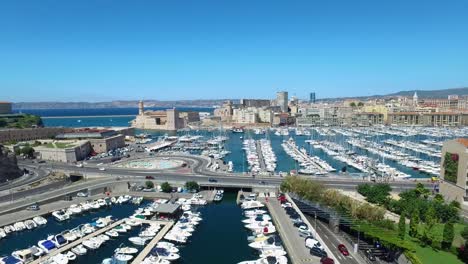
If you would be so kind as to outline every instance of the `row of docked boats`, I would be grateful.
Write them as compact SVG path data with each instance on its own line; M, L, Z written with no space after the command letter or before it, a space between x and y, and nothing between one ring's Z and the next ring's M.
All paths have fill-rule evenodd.
M301 168L297 171L301 174L312 175L324 175L330 172L337 171L332 166L325 161L316 156L310 156L304 148L299 149L295 142L291 137L287 140L283 141L282 146L286 153L299 163Z
M246 153L247 162L249 166L250 171L255 174L263 173L267 172L271 173L275 172L277 159L275 154L272 149L270 140L264 139L256 140L249 138L251 139L244 139L243 144L243 148Z
M256 200L256 196L252 195L242 202L241 207L244 211L243 213L246 218L241 221L247 229L252 232L252 235L248 237L249 247L250 247L258 251L259 255L258 259L239 262L238 264L286 264L288 261L286 255L287 254L283 247L280 237L276 233L276 226L271 222L272 218L264 208L264 204Z
M110 206L113 204L122 204L126 203L131 202L135 204L139 204L143 201L143 197L134 197L130 195L122 195L124 196L106 198L96 199L98 200L85 201L78 204L72 204L67 208L59 210L52 212L52 216L59 222L64 221L70 219L71 216L80 214L85 213L92 210L96 210L102 208Z
M7 237L9 233L19 232L25 230L31 230L43 225L47 225L47 221L44 217L40 216L39 216L34 217L34 218L23 221L19 221L13 224L0 227L0 239Z

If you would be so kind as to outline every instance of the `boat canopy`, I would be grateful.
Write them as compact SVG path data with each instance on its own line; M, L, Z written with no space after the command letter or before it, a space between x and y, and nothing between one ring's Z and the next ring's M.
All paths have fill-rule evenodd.
M20 263L22 262L18 259L12 256L8 256L0 260L4 263L7 264L13 264Z
M47 240L43 242L42 241L42 246L43 246L48 250L54 249L56 246L52 241L48 240Z

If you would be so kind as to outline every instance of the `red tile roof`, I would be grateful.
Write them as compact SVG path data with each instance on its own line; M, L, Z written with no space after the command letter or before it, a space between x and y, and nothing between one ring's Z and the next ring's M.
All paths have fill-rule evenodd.
M468 148L468 138L459 138L457 139L456 139L458 143L462 144L463 145Z

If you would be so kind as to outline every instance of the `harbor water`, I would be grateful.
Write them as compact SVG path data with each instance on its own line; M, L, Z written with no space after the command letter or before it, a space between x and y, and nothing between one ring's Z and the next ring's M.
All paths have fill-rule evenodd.
M307 139L332 141L351 149L358 154L368 156L397 169L398 170L409 175L414 178L429 178L431 175L404 166L394 161L388 160L383 160L377 155L356 147L349 146L346 140L353 138L339 134L331 135L322 135L311 129L311 136L297 136L292 130L288 136L278 136L269 129L265 135L258 135L249 130L244 133L233 133L229 131L219 131L193 130L189 132L178 132L177 135L202 135L206 139L221 135L229 137L229 140L224 144L224 148L231 152L222 159L227 163L232 160L234 172L248 172L248 165L242 143L243 139L248 138L258 139L267 138L271 141L272 148L278 160L275 172L278 173L283 172L287 173L293 170L299 170L299 165L282 148L281 143L289 138L293 138L299 148L305 148L309 154L317 156L325 161L339 172L345 169L347 173L359 173L359 171L328 155L323 151L319 149L315 149L305 142ZM131 116L104 116L107 115L129 115L136 114L136 108L130 109L95 109L37 110L23 111L38 114L44 117L43 121L45 126L87 127L100 126L129 126L129 122L135 117ZM387 139L406 140L416 142L426 139L433 139L429 136L418 135L403 138L395 135L381 135L366 137L366 140L372 141L380 143ZM425 160L429 160L438 163L440 162L440 158L418 153L410 149L406 149L405 152ZM164 134L163 132L149 131L145 131L156 139ZM200 110L209 112L213 109L208 108ZM97 117L91 115L105 115Z
M244 260L258 259L258 252L248 246L247 238L249 234L248 230L242 225L243 216L241 208L236 203L236 191L226 191L222 201L199 207L195 209L201 213L203 220L185 245L178 245L181 258L176 262L185 264L198 263L210 264L225 263L237 263ZM120 205L116 204L110 207L100 209L75 216L68 220L59 223L51 216L47 216L48 223L44 226L31 230L11 233L5 238L0 241L0 256L10 255L13 251L36 245L39 240L45 239L48 235L57 234L65 230L70 229L82 224L91 222L97 218L111 215L119 219L130 216L136 208L144 206L149 201L145 201L139 206L130 203ZM127 233L120 233L118 238L112 239L104 244L97 250L89 250L86 255L78 256L74 263L81 264L99 264L103 260L112 256L116 248L123 246L136 247L140 252L144 247L134 245L128 241L128 237L137 236L142 227L135 227Z

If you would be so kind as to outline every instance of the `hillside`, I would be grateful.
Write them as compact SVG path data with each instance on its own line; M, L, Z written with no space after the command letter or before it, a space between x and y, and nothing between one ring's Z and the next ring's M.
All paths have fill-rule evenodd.
M369 99L388 98L400 96L412 97L416 91L420 99L431 98L439 98L446 99L449 95L468 96L468 87L463 88L440 89L438 90L415 90L401 91L394 93L383 95L360 96L350 97L327 98L319 99L319 101L329 101L349 99L356 99L365 100Z
M139 101L135 100L118 100L120 101L100 102L18 102L13 104L13 109L17 110L30 109L81 109L104 108L136 108ZM205 100L191 100L169 101L148 100L144 100L145 107L192 107L211 107L215 105L220 105L227 100L231 99L207 99Z
M5 148L4 147L0 145L0 172L1 170L0 177L0 183L6 182L7 180L11 180L15 179L19 177L23 174L23 171L17 166L17 162L16 158L14 154L10 152L7 152Z

